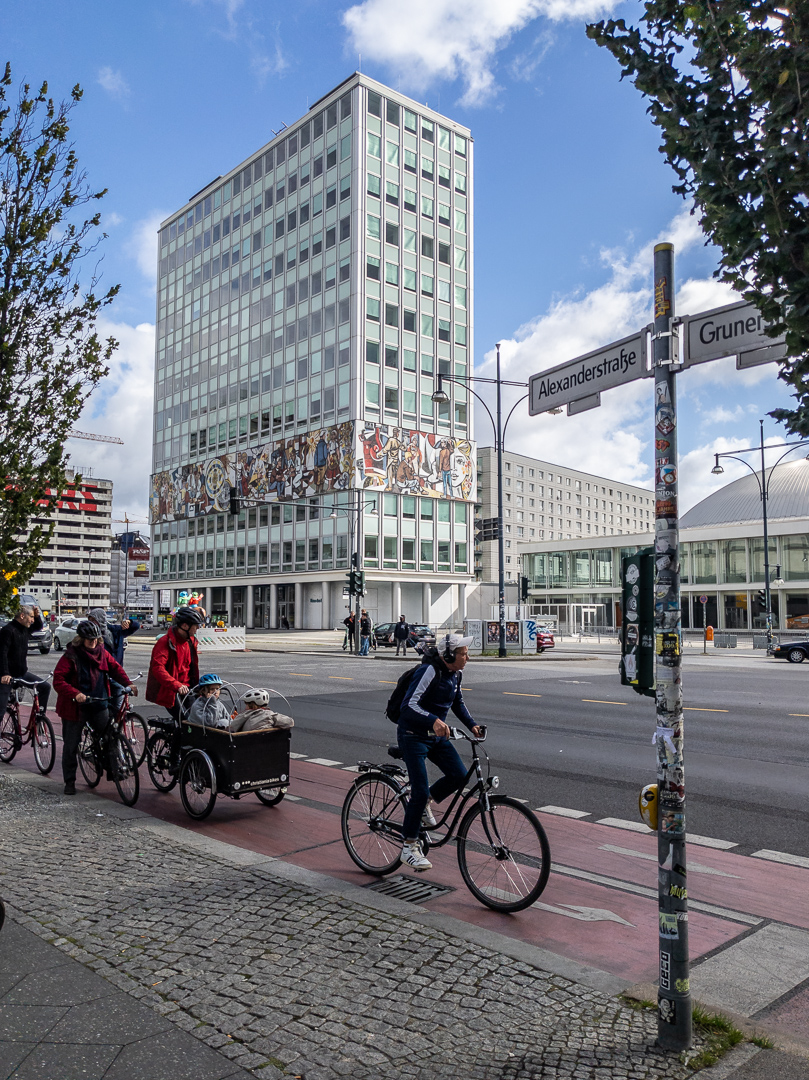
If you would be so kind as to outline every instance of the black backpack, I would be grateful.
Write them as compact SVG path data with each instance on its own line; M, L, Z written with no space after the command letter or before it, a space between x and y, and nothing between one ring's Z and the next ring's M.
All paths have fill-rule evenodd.
M426 657L422 662L403 673L397 681L396 686L387 703L385 712L388 719L394 724L398 724L402 703L415 673L422 667L429 664L435 667L438 656L437 652L430 656Z

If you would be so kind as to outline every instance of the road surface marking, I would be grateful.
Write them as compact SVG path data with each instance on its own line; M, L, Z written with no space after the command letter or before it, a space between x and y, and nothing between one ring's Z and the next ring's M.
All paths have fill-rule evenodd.
M788 714L789 716L794 717L801 717L805 718L809 717L809 714Z
M293 795L288 793L285 795L285 799L293 801L301 801L301 796Z
M690 833L687 836L687 841L698 845L722 850L726 850L736 847L737 843ZM596 823L641 833L652 833L645 824L629 820L614 818L604 818Z
M596 699L580 699L584 702L591 703L598 703L616 705L624 705L628 703L622 702L611 701Z
M535 698L539 698L543 695L529 693L511 692L502 692L506 696L523 696Z
M542 812L575 819L591 816L589 813L573 809L551 805L548 805L535 808L537 812Z
M731 710L723 709L710 708L696 707L684 707L684 711L697 711L717 713L727 713Z
M687 841L698 845L721 850L728 850L738 846L737 842L731 842L715 838L702 836L698 834L689 834L687 836Z
M353 677L328 676L328 678L332 679L336 679L344 681L353 681Z
M309 758L308 761L315 764L326 766L339 766L343 764L341 762L329 759L321 758Z
M622 819L608 817L599 820L595 823L612 827L624 829L630 831L648 834L651 832L644 823Z
M752 853L751 857L763 859L783 864L797 866L809 869L809 858L781 852L765 849Z
M303 754L290 752L289 757L293 759L297 759L306 760L308 756Z
M290 672L290 675L301 677L315 677L311 674Z
M611 845L601 845L599 849L605 851L650 861L657 862L659 856ZM703 873L716 876L739 879L739 875L731 874L717 869L693 862L689 859L687 868L689 873Z
M360 770L359 766L356 765L352 766L343 767L341 771L348 771L354 773L358 773Z
M528 804L529 800L515 797L512 796L513 800L526 805Z
M397 683L392 681L386 680L379 680L380 685L381 684L392 685L397 685Z
M536 901L532 906L539 909L581 921L595 922L600 921L609 921L632 927L635 926L608 909L584 907L575 905L566 905L556 906Z

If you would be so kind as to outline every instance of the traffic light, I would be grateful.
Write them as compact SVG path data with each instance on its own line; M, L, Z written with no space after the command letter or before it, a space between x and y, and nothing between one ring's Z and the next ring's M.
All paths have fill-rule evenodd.
M763 589L758 591L757 597L761 608L766 610L766 590Z
M352 569L347 576L348 586L350 595L361 596L365 594L365 575L364 571Z
M348 592L350 596L354 594L354 572L353 570L346 575L346 580Z
M360 570L361 571L357 571L357 591L359 596L364 596L366 591L365 586L365 572Z
M351 567L358 567L358 556L357 552L353 552L351 556Z
M237 495L236 488L230 485L229 492L229 511L231 515L238 516L240 512L240 501Z
M621 654L620 671L621 685L631 685L637 693L648 696L655 696L655 628L654 624L655 582L655 563L654 548L648 547L634 554L623 558L621 567L622 601Z
M520 576L520 598L522 602L526 602L528 599L529 580L527 576Z

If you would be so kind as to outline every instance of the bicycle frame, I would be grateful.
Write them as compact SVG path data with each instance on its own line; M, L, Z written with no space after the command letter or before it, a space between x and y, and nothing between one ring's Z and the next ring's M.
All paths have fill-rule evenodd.
M15 718L20 734L24 742L33 740L36 729L36 718L40 711L39 706L38 683L32 684L13 679L12 684L12 690L7 707L13 707L16 714ZM17 695L19 689L33 689L33 695L31 711L27 724L23 727L21 716L21 709L24 704Z

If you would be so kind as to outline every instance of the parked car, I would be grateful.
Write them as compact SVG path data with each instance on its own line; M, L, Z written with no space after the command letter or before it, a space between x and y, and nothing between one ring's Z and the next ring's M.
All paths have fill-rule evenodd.
M802 663L809 655L809 640L790 641L792 642L779 643L773 650L772 655L776 658L785 659L792 663Z
M428 626L420 624L410 624L407 646L413 649L419 641L430 645L435 643L435 635ZM393 647L396 643L393 633L396 623L392 622L377 624L374 630L376 636L377 646Z
M28 645L28 652L39 652L45 656L50 652L53 642L51 631L47 623L42 630L31 633ZM7 615L0 615L0 626L6 625L10 621Z
M537 627L537 651L541 653L547 649L551 649L555 647L555 639L552 631L545 627Z

